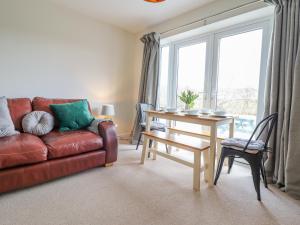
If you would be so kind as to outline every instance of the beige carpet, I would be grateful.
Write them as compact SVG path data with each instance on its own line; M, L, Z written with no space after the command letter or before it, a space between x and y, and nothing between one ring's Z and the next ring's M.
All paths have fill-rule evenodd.
M193 193L192 188L192 173L191 169L158 157L157 161L147 160L144 166L139 164L140 151L134 151L132 146L120 145L119 161L112 168L98 168L42 185L8 194L0 195L0 225L42 225L46 224L53 225L75 225L79 224L94 225L98 224L109 225L140 225L144 224L185 225L201 224L206 225L214 224L219 225L235 224L244 225L275 225L279 224L288 225L295 225L300 224L300 203L290 198L285 194L272 187L268 190L262 187L262 203L257 201L250 174L246 168L234 165L231 175L222 173L217 187L209 188L202 182L201 193Z

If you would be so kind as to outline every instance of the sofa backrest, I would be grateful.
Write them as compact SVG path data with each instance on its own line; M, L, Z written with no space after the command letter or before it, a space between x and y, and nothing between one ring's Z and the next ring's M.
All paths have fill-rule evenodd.
M54 99L39 97L35 97L32 101L33 112L34 111L45 111L53 115L53 113L50 108L50 105L53 104L62 104L67 103L74 102L82 100L83 99L58 99L60 98Z
M32 112L32 107L30 98L15 98L13 99L7 99L10 113L12 120L15 126L15 129L19 131L23 131L22 126L22 120L25 115L31 112Z
M83 100L81 99L51 99L40 97L35 97L31 103L31 98L13 98L7 99L8 103L8 105L11 117L15 126L15 129L22 132L23 131L22 126L22 120L25 115L33 111L44 111L48 112L53 115L53 113L48 105L53 104L60 104L78 101ZM90 104L89 108L91 112Z
M50 110L50 105L53 104L61 104L73 102L79 101L84 99L62 99L58 98L50 99L52 98L35 97L32 101L32 105L33 111L45 111L53 115L53 113L51 109ZM57 121L56 122L56 127L59 125ZM90 106L89 104L89 109L91 113L91 110Z

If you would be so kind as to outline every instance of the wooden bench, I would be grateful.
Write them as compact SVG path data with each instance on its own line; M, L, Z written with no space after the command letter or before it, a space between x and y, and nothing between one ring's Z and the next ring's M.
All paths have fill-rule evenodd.
M154 140L154 148L148 150L153 153L153 159L155 160L157 154L163 157L177 162L190 167L193 168L193 188L196 192L200 190L200 172L204 170L204 174L206 182L208 179L208 166L209 158L208 151L210 147L209 142L201 140L201 139L184 135L180 135L166 132L154 131L150 131L146 132L143 132L144 138L144 142L142 154L141 159L141 164L144 164L145 158L147 154L148 148L148 140ZM192 163L174 156L170 154L162 152L158 150L158 142L178 148L193 152L194 156L194 162ZM201 157L203 151L204 155L204 167L201 168Z
M169 133L176 133L190 136L195 137L197 137L209 140L210 137L209 132L203 131L200 133L182 130L183 129L179 129L175 127L168 127ZM220 141L224 140L226 138L218 137L217 136L217 140Z
M195 132L187 131L173 127L169 127L168 129L170 134L171 133L186 135L194 137L202 138L206 140L210 141L210 136L209 132L203 131L201 133ZM220 158L221 150L221 142L226 138L221 137L217 137L216 150L217 148L217 155L216 159L218 160ZM227 164L226 162L225 164Z

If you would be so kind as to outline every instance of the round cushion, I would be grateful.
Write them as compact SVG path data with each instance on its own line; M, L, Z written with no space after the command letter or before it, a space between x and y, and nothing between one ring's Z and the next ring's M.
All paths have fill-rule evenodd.
M22 125L24 132L33 134L39 136L45 135L46 134L50 132L54 127L55 121L53 116L49 113L42 111L33 111L25 116L22 121Z

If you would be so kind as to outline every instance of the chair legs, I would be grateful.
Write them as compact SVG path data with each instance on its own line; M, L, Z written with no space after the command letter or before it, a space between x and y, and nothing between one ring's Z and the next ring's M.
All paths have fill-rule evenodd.
M260 202L261 201L260 188L260 176L262 169L262 154L258 154L256 155L252 155L245 157L244 157L248 162L250 164L253 180L255 189L257 193L257 198ZM264 177L263 173L262 176Z
M136 147L136 150L138 150L138 146L139 147L142 135L142 132L140 132L138 140Z
M153 140L151 138L149 141L149 148L152 148Z
M234 161L234 156L228 156L228 174L230 174Z
M216 185L222 169L224 161L226 156L225 155L225 151L224 153L223 148L221 154L221 155L219 159L217 170L215 177L214 184L215 185Z
M149 141L149 148L152 148L153 140L151 138ZM152 157L151 156L151 153L149 151L148 153L148 158Z
M169 151L169 149L167 144L165 146L167 154Z
M256 165L251 165L251 163L250 163L252 175L255 189L257 193L257 198L260 202L261 201L260 190L260 166Z
M138 146L139 147L142 135L142 133L140 133L136 147L136 150L138 150ZM149 140L149 146L151 149L152 145L152 140Z
M262 163L261 168L261 172L264 183L265 188L268 188L267 180L266 175L266 173L263 161L262 159L262 161L261 165Z
M266 179L266 175L264 169L262 161L262 154L259 154L253 155L242 152L240 152L226 148L222 148L221 156L220 157L216 174L214 182L214 185L216 185L221 172L224 161L227 156L229 159L229 165L228 173L230 173L231 168L234 161L234 155L236 155L243 158L248 161L250 165L253 179L254 186L257 193L257 198L260 202L261 201L260 188L260 175L261 173L264 181L265 188L266 187L267 187Z

